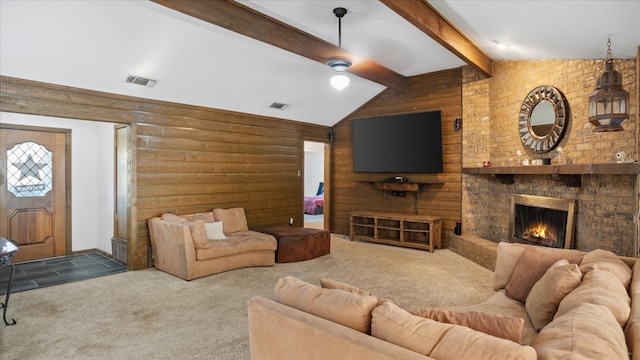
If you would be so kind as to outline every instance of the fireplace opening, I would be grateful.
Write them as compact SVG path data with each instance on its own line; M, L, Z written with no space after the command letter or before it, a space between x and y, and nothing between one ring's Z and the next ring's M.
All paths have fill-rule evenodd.
M523 195L513 195L511 205L511 242L516 242L548 247L561 248L571 248L573 240L573 234L575 201L571 200L546 197Z

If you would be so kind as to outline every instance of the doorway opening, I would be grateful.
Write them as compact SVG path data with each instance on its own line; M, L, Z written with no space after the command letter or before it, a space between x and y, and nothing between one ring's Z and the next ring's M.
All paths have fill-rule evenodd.
M111 241L114 233L114 123L111 123L14 113L0 112L1 127L38 130L46 129L67 132L68 138L67 150L71 159L67 163L67 178L70 182L65 188L69 200L67 208L66 231L67 248L63 256L82 253L95 250L104 255L113 256ZM71 164L78 171L71 171ZM33 161L39 161L35 156Z

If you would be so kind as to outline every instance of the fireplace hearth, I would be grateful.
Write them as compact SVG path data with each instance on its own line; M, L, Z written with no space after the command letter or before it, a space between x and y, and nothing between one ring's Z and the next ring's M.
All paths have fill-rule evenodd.
M559 248L572 248L575 210L575 201L573 200L539 196L525 195L513 195L511 199L510 224L511 242L523 243L541 246Z

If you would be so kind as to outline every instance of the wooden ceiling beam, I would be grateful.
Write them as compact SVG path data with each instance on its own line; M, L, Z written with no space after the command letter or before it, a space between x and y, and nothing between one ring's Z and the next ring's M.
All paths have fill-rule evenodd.
M391 9L464 61L488 77L492 77L492 59L485 54L470 40L425 0L379 0L384 4Z
M151 0L155 3L223 28L302 56L326 65L330 57L340 56L355 59L354 55L339 47L254 10L235 1L207 0ZM406 90L408 86L408 78L375 62L365 60L356 62L349 68L348 72L388 87L400 90Z

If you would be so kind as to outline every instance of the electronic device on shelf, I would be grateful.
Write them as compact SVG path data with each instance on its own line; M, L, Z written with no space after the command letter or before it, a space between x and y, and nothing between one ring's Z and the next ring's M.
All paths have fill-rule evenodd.
M381 181L384 183L406 183L411 181L408 178L400 176L396 176L392 177L386 178Z

